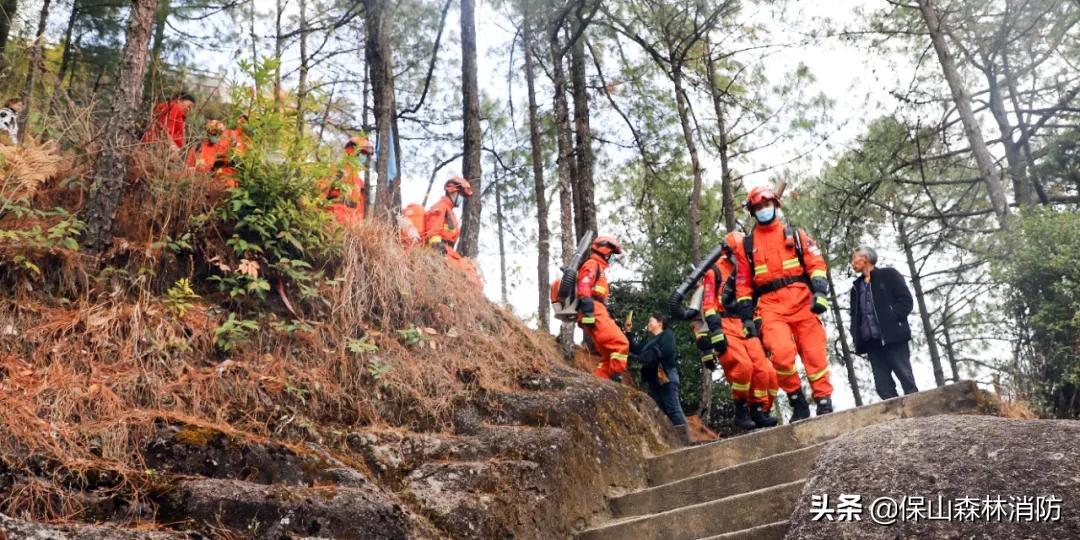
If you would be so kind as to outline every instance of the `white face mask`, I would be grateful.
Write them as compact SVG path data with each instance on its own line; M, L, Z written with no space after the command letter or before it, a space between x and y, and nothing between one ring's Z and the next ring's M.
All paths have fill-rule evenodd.
M775 206L767 206L754 211L755 219L760 223L770 223L776 218L777 210Z

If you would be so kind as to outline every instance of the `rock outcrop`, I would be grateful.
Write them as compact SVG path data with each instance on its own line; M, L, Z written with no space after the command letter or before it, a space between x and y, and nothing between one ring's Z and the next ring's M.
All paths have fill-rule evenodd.
M1080 539L1080 462L1076 446L1080 443L1080 422L1060 420L1016 420L976 416L937 416L899 420L872 426L838 438L823 449L798 500L786 538L804 540L927 538L1009 538ZM848 520L849 512L831 514L823 508L838 509L841 495L858 495L862 510L860 520ZM888 497L898 504L882 501L875 512L886 525L876 524L871 514L877 498ZM814 502L814 496L828 495L828 505Z

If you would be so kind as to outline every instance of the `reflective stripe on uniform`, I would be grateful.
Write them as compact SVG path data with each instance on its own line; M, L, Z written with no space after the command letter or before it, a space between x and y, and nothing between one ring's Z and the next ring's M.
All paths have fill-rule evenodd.
M595 317L593 316L587 316L582 318L581 322L584 324L588 324L595 323Z
M757 275L766 273L768 270L766 263L761 265L756 265L754 268L754 274Z
M824 270L814 270L810 275L811 279L821 278L825 278L827 276L827 272Z
M431 243L441 243L442 241L442 237L437 235L431 237L428 242Z
M610 353L610 358L614 360L626 360L628 359L628 355L623 353Z
M710 309L705 311L704 315L707 317L717 314L717 310L715 309Z
M754 390L753 393L754 397L767 397L768 393L767 391L761 390Z
M741 391L745 392L750 390L750 384L749 382L741 384L732 382L731 385L732 389L736 391Z
M813 374L808 374L808 379L812 382L817 380L821 378L828 373L829 369L827 367Z
M788 269L795 268L800 266L800 261L796 258L784 260L782 264L782 268L786 270Z
M776 372L778 376L788 376L795 375L797 370L793 367L790 371L777 369Z
M737 298L737 302L750 301L752 301L752 296L748 296L746 297L739 297Z
M715 357L713 353L707 353L709 354L702 355L701 358L701 362L706 362L711 360L715 360Z
M768 395L772 396L774 397L778 395L778 391L776 390L771 389L769 390L768 391Z
M607 293L607 288L603 286L599 285L594 285L593 290L594 292L602 295L606 295Z
M725 335L721 333L717 333L712 335L710 339L712 344L716 344L725 340Z
M704 332L695 332L694 335L695 339L699 339L707 336L708 332L706 331Z

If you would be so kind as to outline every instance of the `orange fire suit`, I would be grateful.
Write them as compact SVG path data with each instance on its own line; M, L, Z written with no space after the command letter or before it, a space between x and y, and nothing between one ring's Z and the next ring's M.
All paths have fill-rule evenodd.
M339 182L347 190L331 187L327 192L327 197L335 201L328 206L328 210L332 213L339 224L346 225L363 220L366 209L366 186L362 177L352 163L345 163L341 168L339 174Z
M232 166L233 150L231 138L223 136L213 143L208 139L201 142L189 152L187 165L202 173L214 173L217 178L223 182L226 187L233 188L237 186L235 175L236 171Z
M740 305L750 305L757 297L757 309L762 321L762 341L771 358L781 388L788 393L797 392L802 386L795 367L796 353L801 359L815 399L831 396L833 388L830 382L825 331L822 321L811 310L814 296L809 283L811 279L825 278L827 269L825 262L813 240L802 229L795 229L790 237L786 232L787 227L778 219L771 223L756 226L751 233L753 237L752 266L743 245L735 246L739 264L736 285L737 299ZM799 260L796 250L794 234L799 235L803 249L803 265Z
M448 265L465 273L469 281L482 288L483 284L475 267L471 261L463 257L453 248L461 233L458 220L454 212L454 203L448 196L444 196L425 212L424 221L424 231L422 237L425 244L429 247L440 250L446 255Z
M703 279L702 321L697 321L694 326L696 342L702 354L702 363L715 358L713 345L725 338L728 343L727 349L718 359L732 390L733 399L761 405L766 412L771 410L770 390L772 397L776 395L776 373L766 356L759 339L755 337L746 337L740 315L726 311L720 298L725 284L735 269L735 265L728 257L719 260L715 266L707 271Z
M597 377L608 379L615 375L625 372L627 368L629 349L629 341L607 310L605 305L608 295L608 284L605 273L609 263L602 257L595 253L578 268L577 287L576 291L579 302L579 308L587 309L588 302L582 302L586 299L592 299L592 312L583 311L578 314L578 322L584 333L589 336L601 358L594 373Z
M143 142L150 143L162 140L170 140L176 148L183 148L185 140L185 133L186 113L179 101L169 100L157 104L153 110L151 126L144 135Z

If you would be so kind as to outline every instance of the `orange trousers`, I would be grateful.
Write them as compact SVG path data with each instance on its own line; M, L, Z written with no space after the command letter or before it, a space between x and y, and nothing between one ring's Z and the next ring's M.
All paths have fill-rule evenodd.
M605 304L595 300L594 305L595 325L583 325L579 323L583 315L578 315L579 324L585 334L589 336L601 358L594 373L597 377L609 379L614 375L620 374L626 371L627 367L629 348L629 341L607 310Z
M832 396L833 388L830 382L825 329L818 316L805 308L788 314L762 309L760 312L762 320L762 339L764 346L771 355L771 361L777 375L779 386L787 393L797 392L802 386L795 365L796 353L801 359L815 399Z
M775 396L776 372L768 360L759 340L755 338L745 338L739 333L726 333L729 349L720 357L719 362L732 389L732 399L746 401L753 405L761 404L765 411L771 410L771 402L769 398L769 388L773 389L772 395Z

